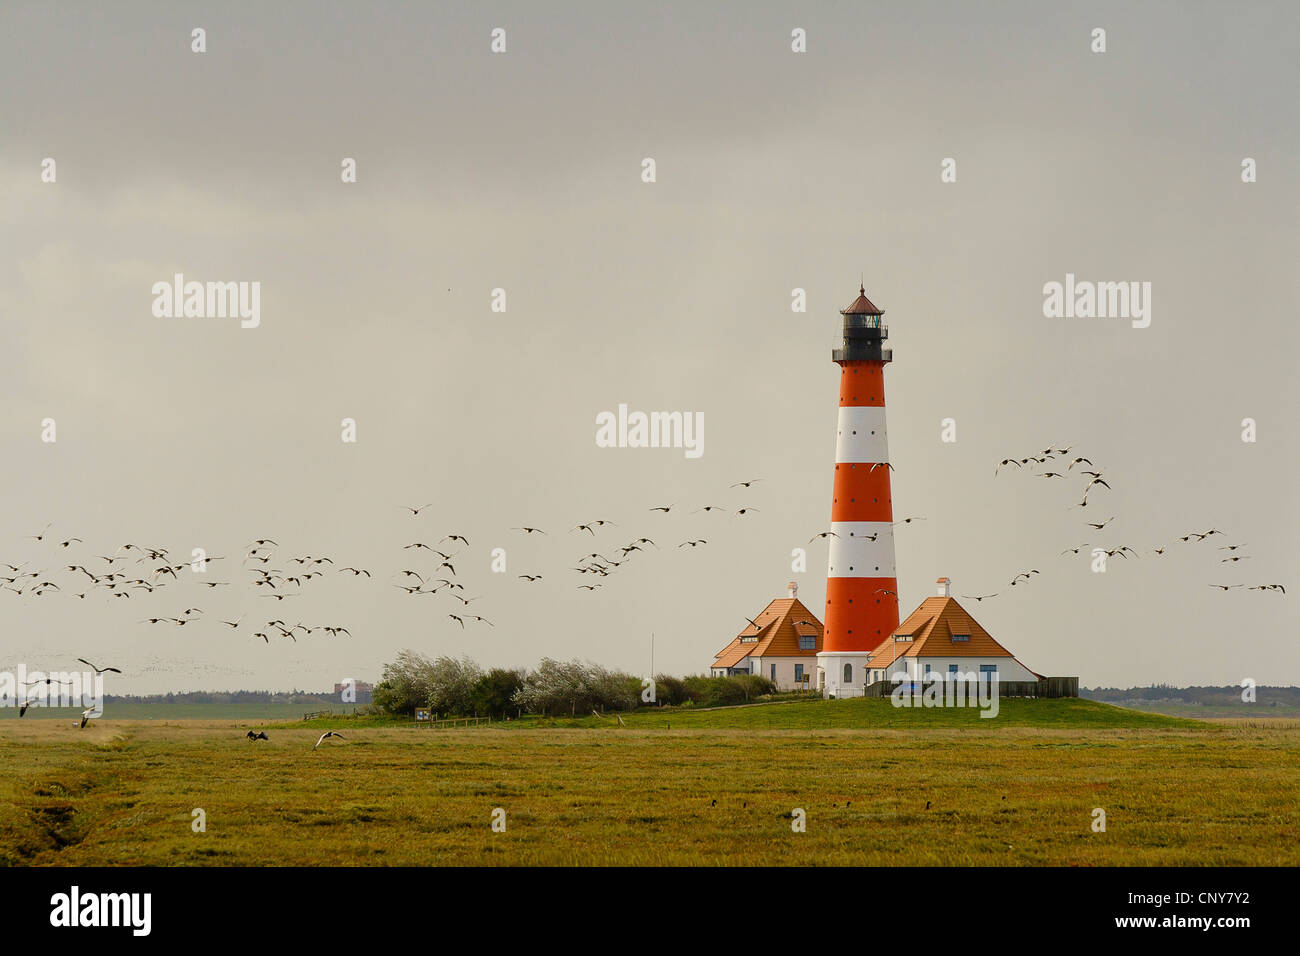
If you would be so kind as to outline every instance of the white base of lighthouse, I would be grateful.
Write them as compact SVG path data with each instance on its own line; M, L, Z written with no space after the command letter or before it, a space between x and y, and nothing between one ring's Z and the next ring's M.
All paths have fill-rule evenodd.
M869 652L861 651L824 651L817 654L818 668L817 676L819 688L824 698L834 697L838 699L863 696L867 681Z

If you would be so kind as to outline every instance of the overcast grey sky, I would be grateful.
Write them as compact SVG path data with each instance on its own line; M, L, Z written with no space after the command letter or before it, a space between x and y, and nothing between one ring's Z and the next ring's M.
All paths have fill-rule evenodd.
M349 676L372 680L401 647L514 665L573 655L644 673L654 633L657 671L696 672L791 580L791 549L809 547L799 595L822 616L827 546L806 541L829 525L838 375L829 353L860 278L886 316L895 357L886 380L896 516L926 515L896 534L903 616L951 575L956 595L1008 592L968 609L1030 668L1096 685L1300 682L1296 481L1298 255L1297 12L1291 3L995 4L60 4L7 2L0 11L0 482L0 561L47 570L63 593L0 593L0 668L71 666L79 655L120 663L109 693L231 687L320 688ZM130 542L221 556L203 589L189 575L155 594L117 600L64 570ZM1043 317L1043 283L1079 279L1152 282L1152 323ZM595 415L618 408L703 412L705 451L597 448ZM152 315L154 282L187 279L261 282L261 324ZM402 546L458 532L470 537L456 575L492 626L458 627L446 595L410 597L393 587L398 570L436 565ZM306 552L372 570L373 580L332 572L283 602L264 598L239 566L245 544L262 536L281 542L272 568ZM1076 509L1080 484L993 473L997 460L1072 442L1111 482ZM645 535L661 544L586 592L574 559ZM253 626L273 618L350 627L353 637L252 640ZM1085 556L1058 555L1086 541L1142 553L1094 574ZM182 627L138 623L194 605L206 620ZM1211 583L1286 584L1291 593L1212 590ZM595 539L566 529L598 517L619 523ZM1184 545L1177 536L1214 527L1228 536ZM507 548L508 573L490 573L490 548ZM358 442L340 441L341 418L357 419ZM357 159L358 182L340 182L342 158ZM1043 573L1011 592L1005 584L1028 567ZM939 182L943 158L957 160L957 183ZM507 53L489 51L492 28L506 29ZM1258 183L1241 182L1242 158L1257 160ZM1241 442L1242 418L1257 419L1258 442ZM206 29L207 53L190 52L192 28ZM807 30L807 53L790 52L792 29ZM807 289L808 312L790 311L793 288ZM939 441L944 417L957 420L957 442ZM57 160L57 183L41 183L43 158ZM1093 28L1107 30L1107 52L1090 52ZM44 418L57 420L57 443L40 441ZM657 182L641 182L643 158L656 159ZM507 290L507 312L490 311L496 287ZM1116 516L1100 537L1083 523ZM249 615L236 632L215 621Z

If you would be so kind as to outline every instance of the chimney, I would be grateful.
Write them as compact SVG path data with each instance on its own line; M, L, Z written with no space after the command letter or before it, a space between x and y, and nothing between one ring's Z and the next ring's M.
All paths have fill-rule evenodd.
M796 582L792 581L788 583L788 594L791 599L797 599L797 591L798 587Z
M950 588L951 582L949 577L941 577L937 579L937 596L944 597L950 597Z

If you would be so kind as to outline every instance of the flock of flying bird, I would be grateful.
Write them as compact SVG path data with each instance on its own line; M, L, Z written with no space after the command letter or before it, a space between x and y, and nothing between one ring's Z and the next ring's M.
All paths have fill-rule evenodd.
M1023 458L1003 458L995 468L995 476L1003 469L1012 467L1038 478L1068 480L1074 475L1087 479L1082 490L1082 498L1075 507L1087 508L1089 495L1097 488L1111 489L1103 474L1088 457L1077 455L1067 461L1073 446L1061 448L1050 446L1041 451ZM1282 584L1209 584L1223 591L1241 588L1249 590L1287 592ZM1189 531L1176 539L1183 543L1200 542L1216 536L1227 536L1221 529L1211 528L1205 531ZM1224 544L1217 549L1229 553L1218 560L1220 564L1237 564L1251 556L1236 554L1245 544ZM1140 558L1139 552L1131 546L1105 547L1096 544L1108 558ZM1027 569L1016 574L1006 587L1022 585L1041 573L1040 569ZM1086 522L1087 526L1097 531L1105 530L1115 518L1111 516L1104 520ZM1083 549L1095 546L1085 542L1077 546L1060 551L1060 557L1069 554L1078 555ZM999 591L990 594L961 596L979 602L1006 592ZM1150 548L1149 554L1163 556L1171 544ZM1048 466L1046 470L1035 470L1044 465Z
M57 556L62 571L30 570L31 560L16 564L0 563L0 590L39 599L52 592L83 600L94 592L110 596L113 602L158 598L190 576L196 585L210 589L248 587L255 596L279 607L334 576L349 575L354 579L375 577L367 567L337 565L334 558L324 555L281 555L279 542L266 536L250 542L226 580L207 580L210 564L227 560L197 552L193 560L176 563L168 549L125 542L109 554L81 554L82 537L51 538L51 523L29 537L47 550L46 558ZM465 630L467 624L495 626L486 616L468 611L481 596L467 596L456 570L471 546L467 536L452 531L431 544L417 540L401 546L406 566L393 573L391 585L409 596L443 596L460 604L445 616ZM996 465L995 475L1011 467L1038 478L1067 481L1076 475L1085 480L1077 507L1086 508L1097 488L1111 489L1104 473L1086 456L1069 457L1073 447L1050 447L1023 458L1005 458ZM596 549L574 560L569 570L587 580L575 586L590 593L602 588L613 575L624 574L637 557L662 547L655 539L641 534L620 547ZM251 640L296 640L320 632L334 637L353 634L346 625L291 623L281 614L254 628L244 624L248 610L234 619L212 618L210 628L248 631ZM205 611L195 605L146 617L139 623L180 628L205 626ZM739 520L760 512L757 507L707 504L689 510L692 515L730 514ZM602 517L567 528L566 534L597 538L619 525ZM1236 564L1251 557L1240 553L1245 544L1222 544L1219 564ZM1287 591L1282 584L1210 584L1221 590ZM1199 543L1225 534L1212 528L1180 535L1180 543ZM1138 550L1128 545L1102 548L1107 557L1139 558ZM1005 587L1024 586L1042 571L1033 567L1017 573ZM549 537L549 532L531 524L509 529L527 538ZM709 545L709 537L688 537L670 550L695 549ZM545 580L546 574L533 569L512 576L530 586ZM646 512L667 515L682 510L678 502L650 507ZM417 520L432 504L401 508ZM1102 532L1115 520L1113 516L1086 526ZM979 603L1007 592L961 596ZM79 658L98 673L122 673L117 667L99 667ZM814 533L808 543L837 536L833 530ZM731 485L732 489L748 489L764 479L752 479ZM1076 555L1092 545L1087 542L1059 553ZM892 522L896 526L927 520L921 515ZM1168 545L1149 549L1155 556L1165 555ZM86 710L79 725L84 727L92 712ZM421 552L427 552L428 564L420 567ZM20 717L33 701L29 700L20 707Z
M247 633L250 641L297 640L319 632L335 637L353 635L346 625L303 622L288 612L302 595L337 577L375 580L375 572L358 564L343 565L328 555L286 553L274 537L257 537L245 547L237 562L197 551L189 561L165 548L128 542L107 553L94 553L80 536L53 536L51 523L27 538L40 546L40 554L18 564L0 563L0 591L34 600L60 595L80 601L101 594L113 604L145 604L149 609L138 624L153 627ZM445 615L459 627L496 625L477 610L481 596L470 596L458 578L472 545L466 535L452 531L435 540L414 540L401 546L402 567L392 574L391 585L409 596L438 596L460 604ZM590 552L572 561L571 572L586 580L576 588L593 593L634 563L635 558L661 548L656 540L643 533L623 545ZM247 609L235 616L209 615L194 597L177 598L171 609L153 609L175 592L185 593L188 586L239 593ZM691 510L691 514L730 514L737 520L759 513L759 509L740 501L734 506L707 504ZM567 528L567 534L596 539L619 525L607 519L595 519ZM546 580L549 571L530 569L512 578L529 586ZM522 524L509 530L526 538L549 538L547 529ZM695 549L708 545L709 537L689 537L671 550ZM647 515L681 512L679 502L646 508ZM253 613L254 602L275 602L273 616ZM417 520L432 504L401 507ZM732 489L749 489L763 479L733 483ZM116 666L95 670L122 673ZM20 708L20 717L33 702L29 700Z

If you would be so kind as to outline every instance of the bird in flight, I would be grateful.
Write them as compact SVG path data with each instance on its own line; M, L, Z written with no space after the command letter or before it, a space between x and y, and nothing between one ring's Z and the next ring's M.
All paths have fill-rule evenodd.
M708 505L701 508L692 513L718 511L727 510L721 507Z
M95 713L95 708L92 707L82 712L79 729L84 729L90 719L99 715Z
M521 530L526 534L539 533L546 534L546 532L540 529L532 527L525 526L523 527L512 528L512 530Z
M668 506L658 506L647 509L650 511L661 511L668 514L675 505L676 504Z
M464 620L460 617L454 614L448 614L448 617L454 620L459 623L463 630L465 626Z
M1094 523L1090 522L1087 524L1095 529L1100 530L1105 528L1107 524L1114 520L1114 516L1113 516L1100 523Z
M442 541L459 541L468 547L470 544L464 536L456 534L449 534L439 541L438 543L442 543Z
M999 462L995 470L995 476L999 472L1001 467L1010 465L1014 465L1018 468L1022 467L1021 462L1015 459L1007 458Z
M1250 559L1249 556L1232 556L1221 559L1221 563L1233 562L1237 562L1241 560L1245 560Z
M812 541L819 539L824 539L828 537L834 537L839 538L838 534L832 531L828 531L824 532L818 533L811 538L810 538L808 543L812 543Z
M876 589L874 593L878 593L891 594L898 597L897 592L888 589L880 588L881 589Z
M928 520L924 517L917 516L919 517L909 517L893 523L894 525L901 524L908 524L913 521L920 520Z
M346 567L339 569L342 572L348 572L353 573L354 577L363 574L370 579L371 575L368 570L351 567Z
M1221 546L1217 549L1221 550L1225 550L1234 551L1240 548L1245 546L1243 543L1238 545L1225 546Z
M869 473L880 467L885 467L891 471L895 470L894 466L890 463L885 462L873 463L869 469Z
M736 512L737 516L743 516L750 512L754 512L756 513L760 510L752 507L750 508L744 508L740 509Z
M121 674L122 672L118 669L114 667L99 667L85 659L78 659L79 663L83 663L92 668L96 675L97 675L107 672L111 672Z
M1286 593L1285 587L1279 584L1271 584L1269 585L1252 586L1247 589L1252 590L1277 590L1284 594Z
M987 595L979 596L974 596L962 595L963 599L972 599L978 602L982 601L982 600L994 597L1001 592L996 592L996 593Z
M1076 548L1063 550L1060 554L1064 555L1068 553L1078 554L1081 549L1089 546L1088 543L1085 543Z
M1235 588L1240 588L1244 586L1240 584L1234 585L1227 585L1211 584L1207 586L1209 586L1218 588L1225 591Z
M731 488L740 487L748 488L753 484L763 480L764 479L753 479L736 483L730 486Z
M43 540L44 537L49 528L52 526L52 522L46 525L39 534L26 537L33 538L39 541Z
M332 731L328 731L322 734L313 748L315 751L327 738L336 737L340 739L345 739L342 734Z
M693 548L698 547L696 546L707 544L707 540L703 539L686 541L678 545L678 548L689 546Z
M1088 459L1084 457L1076 457L1067 468L1067 471L1071 470L1077 464L1085 462L1091 466L1094 464Z
M413 508L409 506L401 506L403 510L407 510L411 512L413 516L417 516L424 510L432 506L432 502L428 504L424 505L417 508Z
M518 578L525 579L531 582L542 579L543 576L540 574L534 575L522 574L517 576Z
M476 620L489 625L490 626L495 626L492 622L481 616L475 615L469 615L470 619Z

